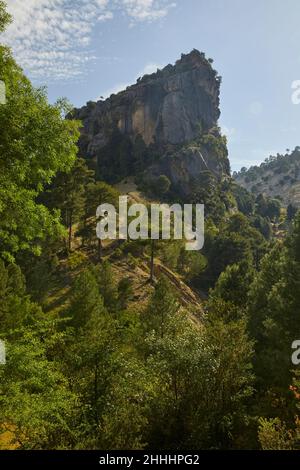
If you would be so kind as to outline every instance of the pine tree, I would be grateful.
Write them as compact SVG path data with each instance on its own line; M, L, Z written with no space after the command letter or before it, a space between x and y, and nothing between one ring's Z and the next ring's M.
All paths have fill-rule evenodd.
M77 158L73 167L69 173L60 173L56 178L52 186L48 191L48 203L51 207L60 209L62 214L63 221L68 230L68 243L67 241L68 250L70 251L72 247L72 230L74 222L78 222L84 213L86 188L93 177L93 172L89 170L84 160L79 158Z
M175 314L178 310L179 307L175 297L172 291L172 288L168 280L163 276L161 276L156 284L154 292L150 300L147 308L143 315L145 325L148 330L154 329L159 336L163 337L165 332L165 328L168 318Z
M133 284L132 279L128 278L122 278L118 285L118 304L121 310L127 309L128 303L132 298L134 293L133 288Z
M291 399L288 386L292 383L292 372L293 366L291 362L292 343L297 337L297 333L300 329L299 307L300 303L300 214L295 218L292 231L283 245L277 245L263 259L261 271L257 275L251 287L249 295L249 325L251 333L256 340L256 351L254 363L260 392L265 399L260 401L268 411L273 406L267 398L272 393L285 404L281 409L282 416L278 417L285 419L290 416Z
M113 272L110 264L107 260L102 263L96 269L98 288L100 293L103 298L104 304L107 309L112 312L116 310L117 304L117 287L115 283Z
M70 312L72 319L72 324L77 328L84 326L88 322L92 315L102 312L104 308L103 304L103 300L99 292L99 288L93 268L83 270L76 279L72 288Z
M83 220L80 225L78 233L83 238L83 244L88 243L89 245L96 240L96 226L97 222L96 217L96 211L99 205L106 203L111 204L117 208L118 206L118 201L119 193L111 186L103 182L91 182L86 186L85 197ZM98 259L101 260L102 250L102 244L100 239L97 239L97 243Z

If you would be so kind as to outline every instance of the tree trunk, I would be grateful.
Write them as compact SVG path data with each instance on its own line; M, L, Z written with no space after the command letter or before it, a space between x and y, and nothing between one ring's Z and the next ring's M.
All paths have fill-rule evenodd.
M71 247L72 243L72 211L70 211L69 216L69 227L68 244L68 248L70 252L72 247L72 245Z
M101 261L102 257L102 243L101 239L98 238L98 260Z
M95 361L94 380L94 401L95 419L96 423L99 424L98 407L98 368L99 358L97 353L95 356Z

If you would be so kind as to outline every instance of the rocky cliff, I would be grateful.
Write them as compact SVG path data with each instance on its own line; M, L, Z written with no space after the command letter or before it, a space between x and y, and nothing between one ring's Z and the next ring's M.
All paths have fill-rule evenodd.
M167 150L169 156L176 153L176 160L164 159L162 171L174 182L180 183L181 173L187 183L190 172L194 178L198 171L211 170L218 175L229 172L227 154L222 164L218 160L207 148L183 152L180 159L179 148L213 131L215 136L217 123L220 114L219 105L220 78L203 53L193 50L190 54L184 55L173 65L169 65L153 74L138 79L136 83L125 90L102 101L88 103L83 108L74 110L73 116L82 121L83 126L79 145L81 154L96 165L99 176L112 181L128 174L133 174L151 167L151 174L160 173L160 158Z

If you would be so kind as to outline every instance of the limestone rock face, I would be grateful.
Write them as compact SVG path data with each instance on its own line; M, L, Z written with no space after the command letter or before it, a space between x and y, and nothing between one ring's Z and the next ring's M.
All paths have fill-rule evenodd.
M208 172L218 181L229 176L230 172L226 143L221 136L218 128L220 80L210 61L206 59L204 54L194 50L190 53L183 56L173 65L169 65L153 74L138 79L136 83L116 95L112 95L104 101L88 102L86 106L73 110L72 117L81 120L83 125L79 142L80 155L86 158L96 171L97 178L104 180L111 184L117 183L128 176L138 176L139 181L150 182L153 186L161 174L167 176L171 183L173 193L184 196L191 194L193 185L203 179L203 173Z
M189 195L195 181L199 176L205 172L209 173L219 181L223 177L227 178L230 174L229 163L227 159L220 159L216 154L209 152L203 147L195 146L192 145L187 148L180 149L172 155L165 155L155 164L150 166L146 171L146 175L150 180L154 180L163 174L167 176L172 184L179 194L185 196Z
M210 63L203 54L195 50L184 56L173 65L169 65L153 74L144 76L133 85L116 95L112 95L104 101L90 102L82 108L75 110L74 117L81 120L83 124L82 134L79 145L83 155L89 158L97 158L98 151L109 142L109 130L116 127L133 141L137 135L141 135L146 145L154 144L161 147L169 144L176 145L193 140L199 131L199 125L203 131L215 126L219 117L219 95L220 81Z

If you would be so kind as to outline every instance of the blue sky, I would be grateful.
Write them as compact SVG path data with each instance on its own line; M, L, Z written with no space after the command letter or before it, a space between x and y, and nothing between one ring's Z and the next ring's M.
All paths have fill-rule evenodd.
M65 96L76 106L82 106L86 101L115 92L134 82L138 76L177 60L182 52L186 53L195 48L205 52L207 56L213 58L215 67L223 78L221 90L221 112L220 125L228 137L229 154L233 170L259 163L272 153L283 152L300 144L300 106L292 103L292 82L300 79L300 0L97 0L7 0L9 10L13 13L15 20L3 37L11 45L18 61L36 85L47 85L50 102L61 96Z

